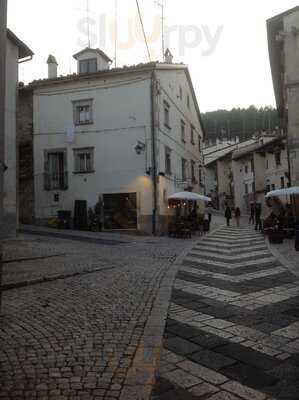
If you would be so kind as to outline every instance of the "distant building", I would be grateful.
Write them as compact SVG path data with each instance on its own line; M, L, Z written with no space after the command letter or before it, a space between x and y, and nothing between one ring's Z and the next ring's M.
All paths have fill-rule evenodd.
M155 227L157 232L165 231L171 211L168 207L168 195L186 189L203 193L203 158L202 154L203 132L201 117L187 65L173 64L170 56L167 63L150 63L129 67L110 69L111 59L100 50L87 48L74 56L78 63L78 73L58 78L56 58L51 55L48 60L49 75L47 79L35 81L21 89L22 106L20 112L21 117L20 126L30 126L30 99L25 100L27 95L33 99L32 104L34 159L34 217L38 223L46 223L51 218L56 217L59 210L70 210L74 216L75 200L85 200L89 207L94 207L100 198L103 206L104 230L130 229L151 233Z
M287 139L289 150L291 184L299 186L299 111L299 16L299 6L298 6L272 18L267 21L269 49L270 60L275 94L278 112L284 123L284 129L287 134Z
M234 178L232 168L232 156L234 151L240 148L243 148L250 145L256 141L255 139L250 140L240 143L238 138L234 140L227 140L217 141L216 145L205 147L204 152L205 176L205 191L208 196L212 198L213 205L219 209L224 210L226 204L234 205Z
M33 52L11 31L7 28L6 68L6 84L5 107L5 156L4 163L7 169L4 175L4 223L2 229L4 237L15 235L16 231L17 219L17 152L16 127L17 97L18 77L18 67L19 63L26 61L32 58Z
M272 137L268 135L260 138L257 142L251 145L233 152L232 159L232 166L234 186L234 197L235 205L239 207L243 214L248 212L250 208L250 203L255 202L262 203L264 210L266 205L265 198L266 193L272 190L288 187L289 183L288 170L288 162L286 140L285 136L280 136Z

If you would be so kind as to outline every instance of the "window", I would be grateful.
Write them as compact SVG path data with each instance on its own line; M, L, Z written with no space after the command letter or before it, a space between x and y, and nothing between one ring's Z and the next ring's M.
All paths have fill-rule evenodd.
M183 99L183 91L182 87L180 87L179 92L179 97L182 102Z
M202 168L200 165L199 170L199 184L202 185L203 183L203 179Z
M90 99L88 100L73 101L74 113L74 124L77 125L81 125L92 124L93 120L92 111L92 106L93 100Z
M87 148L83 149L74 149L74 172L77 173L89 173L94 171L94 149L92 148Z
M269 169L269 160L267 158L266 163L266 169Z
M193 125L191 125L191 144L193 144L194 146L195 142L195 136L194 138L195 129Z
M281 188L284 189L285 187L285 181L284 177L281 177L280 181L281 179Z
M184 159L182 159L182 181L186 181L187 179L187 161Z
M255 184L253 181L252 186L252 193L255 193Z
M281 152L277 152L276 151L275 156L276 167L279 167L281 164Z
M248 165L246 165L245 168L245 174L248 174L249 170Z
M186 125L184 121L182 119L181 122L181 141L184 143L186 143Z
M271 186L272 185L268 184L267 183L266 190L267 193L271 191Z
M190 97L188 94L187 99L187 106L190 110Z
M200 153L201 151L201 138L202 137L198 136L198 149Z
M167 146L165 149L165 172L167 175L171 175L171 148L170 150Z
M275 184L272 184L272 190L275 190L276 188Z
M248 195L249 191L249 189L248 184L245 184L245 194Z
M192 183L197 183L195 173L195 163L192 159L191 164L191 171Z
M251 163L251 172L254 172L254 161L252 158Z
M68 176L67 171L67 165L66 150L62 149L62 150L45 151L45 180L44 182L45 190L66 190L68 182L67 181Z
M88 59L79 61L79 73L82 74L94 73L97 72L97 59L95 58L93 59Z
M165 101L164 102L164 124L169 130L170 128L170 108L169 104Z

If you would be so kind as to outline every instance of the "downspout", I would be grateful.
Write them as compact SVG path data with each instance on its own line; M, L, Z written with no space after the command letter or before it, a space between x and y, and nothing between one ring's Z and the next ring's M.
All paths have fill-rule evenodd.
M288 127L288 117L287 113L284 113L283 120L283 134L287 135L286 136L287 157L288 165L288 175L289 185L291 188L292 184L291 167L290 152L289 136Z
M153 187L153 199L152 222L152 234L156 236L157 230L157 221L158 201L157 197L158 193L157 180L157 163L156 132L156 120L155 116L156 112L155 102L156 98L156 75L154 69L151 76L151 132L152 154L152 165L151 172Z

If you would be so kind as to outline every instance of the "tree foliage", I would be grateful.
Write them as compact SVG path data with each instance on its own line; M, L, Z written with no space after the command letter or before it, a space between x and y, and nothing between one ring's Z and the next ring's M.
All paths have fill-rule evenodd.
M265 131L273 131L281 126L281 123L275 108L266 106L258 109L254 106L250 106L248 109L235 108L229 111L227 110L219 110L202 114L206 135L206 140L211 140L215 141L217 137L221 139L225 137L229 139L239 137L241 141L251 138L254 133Z

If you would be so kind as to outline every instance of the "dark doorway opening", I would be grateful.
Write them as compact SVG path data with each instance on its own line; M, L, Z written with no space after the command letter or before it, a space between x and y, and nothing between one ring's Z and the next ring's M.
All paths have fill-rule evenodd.
M137 229L137 197L136 193L121 193L117 194L107 194L103 196L104 204L104 228L107 230L122 230Z

